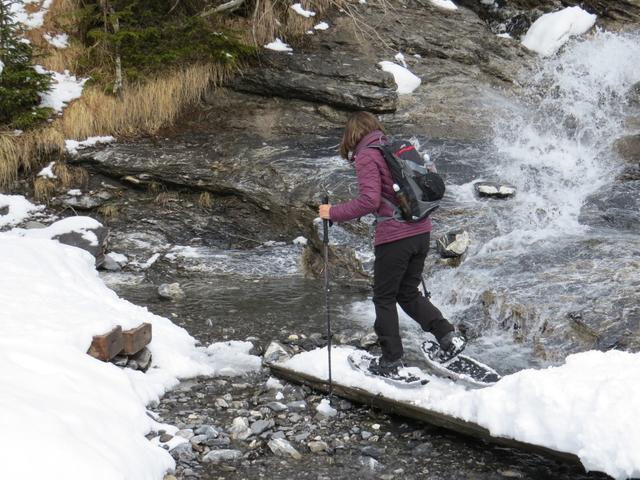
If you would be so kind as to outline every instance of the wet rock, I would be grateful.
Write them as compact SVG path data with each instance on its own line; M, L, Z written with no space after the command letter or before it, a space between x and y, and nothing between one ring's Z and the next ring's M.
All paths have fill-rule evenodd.
M275 401L273 402L269 402L267 405L268 408L275 412L281 412L287 410L288 407L284 404L280 402Z
M209 425L204 425L199 427L195 430L195 434L200 435L205 435L208 437L212 438L216 438L218 437L220 432L216 429L213 427Z
M110 271L119 271L123 268L122 267L118 262L109 255L104 256L104 261L101 267L102 269Z
M474 189L477 194L481 197L497 198L502 199L513 197L515 195L516 191L515 187L506 184L502 184L494 182L475 182L474 185Z
M299 400L295 401L289 402L285 405L289 410L294 412L299 411L303 411L307 409L307 403L303 400Z
M360 451L363 455L379 460L381 459L384 453L385 452L381 449L377 447L371 446L365 446L360 449Z
M614 148L620 156L622 158L629 163L640 163L640 134L634 134L636 135L631 135L620 138L614 143Z
M433 449L433 445L429 442L422 442L415 447L413 448L412 453L415 457L420 458L431 453Z
M80 195L71 194L67 193L66 195L57 196L52 200L52 204L58 206L69 207L73 209L84 210L93 210L103 205L112 199L113 199L113 193L106 191L98 191L96 192L90 192L86 193L78 192Z
M181 287L179 283L172 283L170 284L161 284L158 288L158 294L160 297L172 300L178 300L184 298L185 294Z
M630 88L627 94L627 100L629 104L638 107L640 107L640 82L637 82Z
M283 439L272 439L268 442L268 446L275 455L294 458L294 459L298 460L302 458L302 456L287 440Z
M213 450L206 454L203 458L203 462L208 463L219 464L223 462L233 462L241 459L243 454L239 450L227 449L222 450Z
M440 237L436 241L436 247L439 254L445 258L451 258L460 257L465 254L470 244L470 240L469 233L465 230L454 230Z

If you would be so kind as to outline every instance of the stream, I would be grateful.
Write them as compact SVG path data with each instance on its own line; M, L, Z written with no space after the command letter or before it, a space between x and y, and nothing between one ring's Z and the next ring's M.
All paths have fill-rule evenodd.
M494 137L482 142L464 142L443 138L415 137L421 149L430 153L447 182L448 192L435 218L431 252L424 272L433 302L469 336L468 353L496 368L503 376L525 368L540 368L561 363L569 353L592 349L622 348L637 345L640 322L640 235L636 213L628 209L630 195L637 206L640 192L626 187L617 177L624 167L612 148L612 141L626 133L625 92L640 79L640 36L599 32L582 41L574 41L556 57L541 62L533 71L522 75L519 98L496 95L485 100L494 103L501 114L494 119ZM305 242L293 239L270 241L250 249L220 249L202 244L171 246L149 270L131 268L102 274L105 282L121 296L183 326L205 346L214 341L251 339L263 348L273 339L325 333L325 309L322 281L305 277L300 264ZM497 478L602 478L597 474L585 475L581 468L451 435L444 430L385 415L367 408L348 404L338 420L321 420L309 413L309 425L334 447L329 455L302 450L302 461L288 461L272 455L264 445L256 445L241 463L219 466L179 463L177 478L346 478L355 474L368 478L492 479ZM184 383L154 407L168 423L187 425L192 412L224 428L237 414L212 404L228 392L236 400L256 408L274 397L263 387L269 372L262 372L243 379L198 379ZM363 335L372 329L374 314L368 289L336 287L331 290L330 306L334 332L346 338ZM433 249L435 237L454 229L467 229L472 240L468 251L457 268L442 262ZM370 239L335 224L330 232L332 244L353 246L365 269L370 269L372 258ZM318 182L331 192L332 177L341 172L340 184L353 175L335 155L317 158ZM493 179L518 188L512 199L482 199L474 195L473 182ZM419 365L421 333L409 318L400 316L408 361ZM121 225L113 234L116 246L129 245L145 231L136 224ZM171 302L157 297L158 284L179 282L186 296ZM314 393L289 386L286 395L318 403ZM375 445L359 433L375 422L381 433ZM293 147L286 154L294 158L307 158L308 154ZM297 428L284 416L284 428ZM295 175L308 175L307 171L290 172L295 183ZM155 206L145 214L153 220ZM362 450L373 445L378 452Z

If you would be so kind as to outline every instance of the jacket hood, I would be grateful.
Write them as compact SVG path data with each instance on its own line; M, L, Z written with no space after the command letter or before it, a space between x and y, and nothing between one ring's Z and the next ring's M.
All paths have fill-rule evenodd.
M387 138L383 132L379 130L375 130L364 136L356 146L353 153L351 157L352 160L361 150L371 145L379 145L385 143L387 140Z

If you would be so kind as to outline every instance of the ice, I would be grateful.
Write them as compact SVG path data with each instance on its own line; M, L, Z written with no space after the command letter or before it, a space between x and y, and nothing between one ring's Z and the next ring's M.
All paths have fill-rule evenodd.
M415 90L421 83L421 79L415 75L406 68L393 62L387 61L378 62L382 70L392 74L397 85L397 90L398 94L409 94Z
M592 28L596 21L597 15L590 14L578 6L573 7L568 7L556 12L544 14L533 23L522 40L522 44L527 48L536 52L543 56L548 56L552 55L556 52L573 36L582 34Z
M292 52L293 50L289 45L283 42L280 38L276 38L274 41L264 45L264 48L276 51L285 52Z
M637 414L640 410L640 353L590 351L569 356L563 365L544 369L527 369L504 377L493 386L477 390L469 390L448 380L433 378L426 386L410 389L399 389L382 380L364 375L348 366L347 356L354 350L349 347L333 347L332 374L334 381L342 385L364 389L374 394L378 394L478 424L488 429L492 435L510 438L577 455L587 470L602 471L618 479L637 477L640 473L640 429L631 427L638 423ZM296 355L282 364L286 367L327 381L328 375L326 347Z

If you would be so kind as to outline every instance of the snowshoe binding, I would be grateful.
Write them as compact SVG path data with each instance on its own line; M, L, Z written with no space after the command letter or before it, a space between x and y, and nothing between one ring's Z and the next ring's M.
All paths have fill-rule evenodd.
M485 364L468 356L459 354L461 350L451 356L452 352L451 347L444 352L438 343L433 340L428 340L422 343L421 349L424 355L430 371L439 376L447 378L471 387L484 387L489 386L500 380L501 376L492 368Z
M354 369L361 372L370 377L378 378L394 386L401 388L411 388L420 387L427 384L428 380L425 375L416 368L408 368L403 365L401 361L393 362L386 362L378 356L374 356L362 350L356 350L348 356L349 365Z

